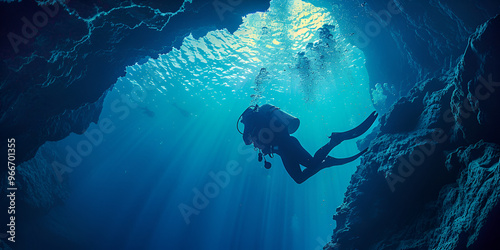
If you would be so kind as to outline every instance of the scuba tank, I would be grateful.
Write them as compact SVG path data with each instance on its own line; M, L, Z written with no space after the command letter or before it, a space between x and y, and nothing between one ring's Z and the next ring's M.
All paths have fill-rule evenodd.
M265 104L259 107L258 105L248 107L242 114L237 121L237 130L243 135L243 139L246 145L254 143L254 147L259 146L259 163L264 158L265 166L268 170L271 166L271 164L265 160L265 155L270 155L271 159L273 157L272 150L272 142L261 142L262 136L261 132L265 129L266 131L280 133L285 129L288 134L294 133L298 128L300 124L300 120L297 118L289 114L270 104ZM240 120L245 126L243 133L240 131L238 125ZM263 153L261 146L265 148Z
M287 128L288 134L292 134L297 131L298 128L300 124L300 120L297 118L291 115L272 105L266 104L259 108L262 109L264 113L265 112L269 112L270 114L270 121L273 122L276 120L280 122Z

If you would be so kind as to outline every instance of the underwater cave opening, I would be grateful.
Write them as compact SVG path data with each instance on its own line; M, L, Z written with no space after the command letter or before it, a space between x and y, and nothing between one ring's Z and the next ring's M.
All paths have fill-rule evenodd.
M324 170L303 184L297 185L285 171L278 156L269 160L274 167L267 171L257 160L257 152L243 144L241 136L234 128L234 122L249 105L270 103L299 118L302 124L294 135L309 152L313 152L325 143L332 132L345 131L359 124L374 110L371 97L363 52L346 40L347 33L337 21L333 9L321 8L299 0L273 0L268 11L246 15L239 29L232 34L225 30L215 30L197 39L192 36L185 37L181 47L159 57L128 67L126 76L120 78L105 99L100 120L111 120L114 127L112 132L104 134L102 142L70 172L61 176L69 180L72 192L62 208L49 213L52 221L62 217L76 232L66 237L84 239L88 246L131 248L161 248L167 243L173 249L320 249L328 242L335 224L330 215L342 201L347 185L359 161ZM233 175L225 186L209 192L211 198L194 210L182 210L192 203L194 195L214 181L211 174L223 171L232 162L243 170ZM359 152L355 139L337 146L330 154L340 158L353 155ZM86 136L73 134L64 140L47 145L59 149L76 146ZM91 124L87 131L97 130L99 125Z

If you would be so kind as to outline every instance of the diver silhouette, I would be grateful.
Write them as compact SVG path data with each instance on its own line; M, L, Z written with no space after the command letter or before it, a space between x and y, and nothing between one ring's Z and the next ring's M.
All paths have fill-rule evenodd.
M343 141L355 138L361 135L369 129L379 115L375 112L371 113L360 125L346 132L334 133L329 136L330 141L318 150L313 156L304 149L296 138L290 135L294 133L298 128L300 124L299 119L292 116L269 104L260 105L251 106L245 110L238 120L237 125L240 119L244 126L243 138L246 145L254 144L254 147L259 148L259 162L264 158L265 165L268 170L272 165L265 160L266 154L273 158L273 154L278 154L281 158L284 166L286 170L296 183L300 184L321 170L333 166L345 164L355 160L367 151L366 149L355 155L347 158L337 158L328 156L329 152ZM302 172L300 165L306 167Z

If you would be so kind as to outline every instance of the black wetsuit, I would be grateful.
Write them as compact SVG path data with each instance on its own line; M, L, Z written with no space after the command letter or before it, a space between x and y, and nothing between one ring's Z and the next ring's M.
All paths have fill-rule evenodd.
M267 111L271 105L267 106L262 105L261 109L246 116L242 122L245 124L244 140L247 145L252 143L265 154L275 153L280 155L285 168L291 177L299 184L303 182L315 174L322 169L337 165L341 165L353 161L367 151L365 150L351 157L341 159L328 156L329 152L342 141L355 138L367 131L377 118L377 113L373 112L362 124L351 130L340 133L333 133L330 137L330 141L318 150L313 156L305 150L297 139L289 134L284 123L278 119L272 119L270 112ZM300 165L306 167L302 172Z

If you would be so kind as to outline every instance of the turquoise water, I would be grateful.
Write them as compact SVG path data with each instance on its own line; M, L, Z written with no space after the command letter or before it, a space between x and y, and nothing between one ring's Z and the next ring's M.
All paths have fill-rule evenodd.
M301 185L296 184L285 171L278 156L270 160L273 166L269 171L265 169L251 146L245 146L236 128L236 120L249 105L270 103L299 118L302 124L294 135L311 154L327 142L330 132L347 130L362 122L373 110L362 52L346 41L335 19L335 13L298 1L272 1L270 11L248 15L239 30L232 34L225 31L214 31L201 38L186 37L181 48L140 65L128 67L126 76L120 79L106 97L99 124L92 124L86 132L103 131L102 142L94 143L89 151L81 141L89 141L87 136L74 134L56 144L62 157L68 154L67 146L84 153L71 172L65 173L60 177L69 183L71 192L64 205L53 210L49 217L70 227L66 237L82 239L85 246L103 249L319 249L329 241L335 222L331 219L336 208L342 201L344 192L359 161L323 170ZM357 154L356 139L341 144L329 154L338 157L345 157ZM329 27L333 40L322 39L319 32L321 27ZM228 178L219 185L211 175L221 173ZM201 199L198 191L209 197ZM258 74L265 67L267 74ZM233 171L227 171L229 165Z

